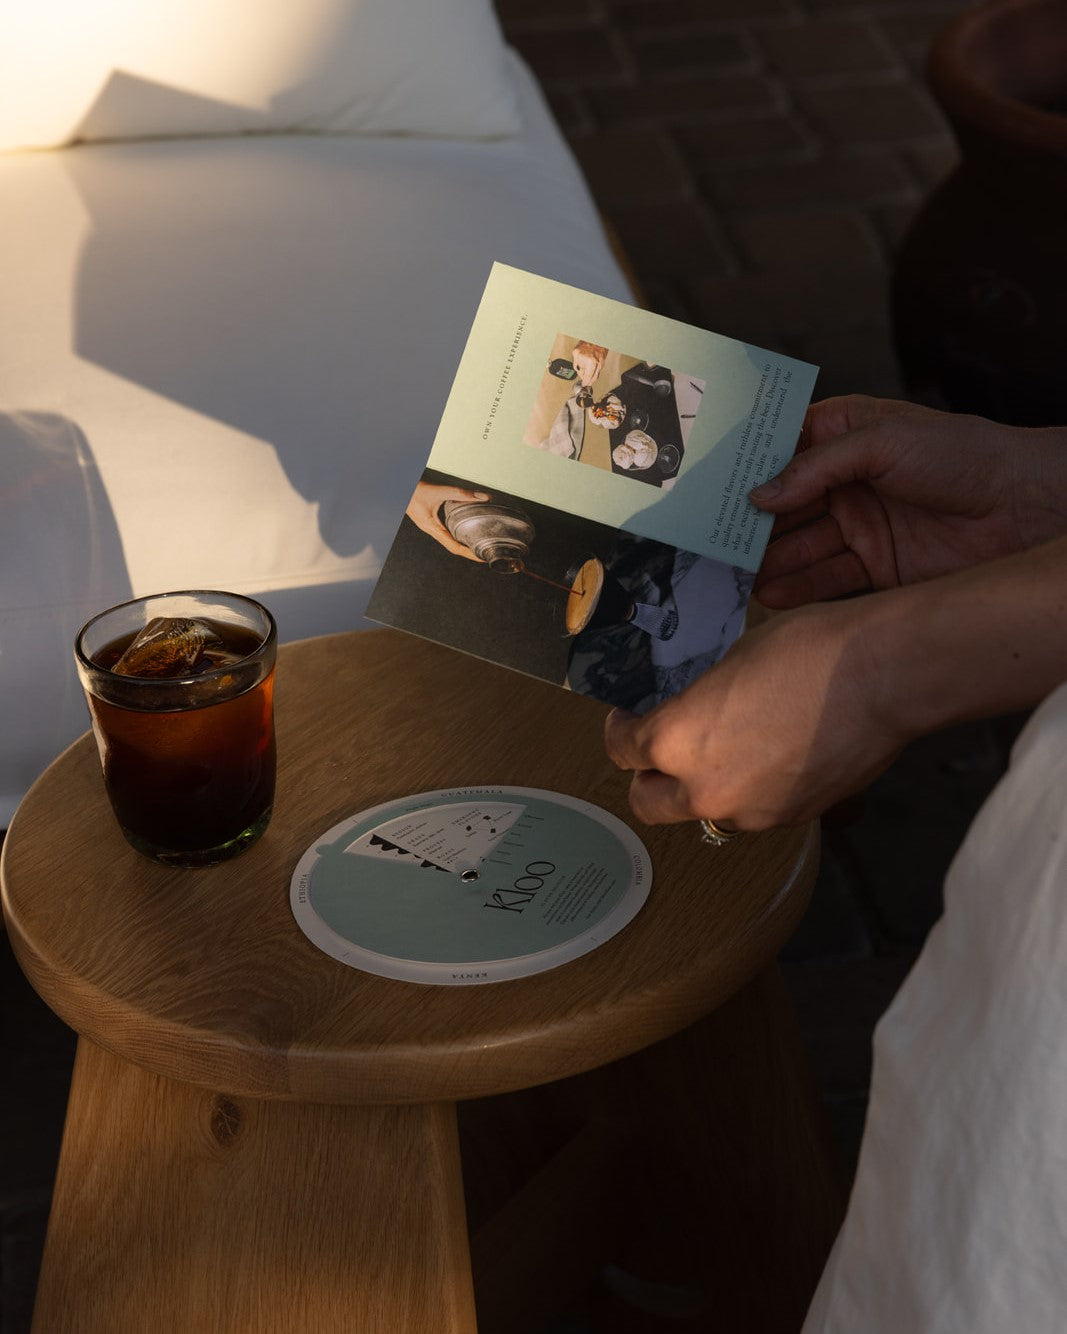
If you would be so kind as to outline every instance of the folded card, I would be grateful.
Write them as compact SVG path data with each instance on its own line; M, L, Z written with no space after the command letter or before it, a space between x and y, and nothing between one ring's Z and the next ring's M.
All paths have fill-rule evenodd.
M743 627L751 587L769 536L772 519L751 506L749 490L784 467L795 447L818 370L812 365L498 264L491 272L431 450L371 599L368 617L640 712L679 690L724 655Z

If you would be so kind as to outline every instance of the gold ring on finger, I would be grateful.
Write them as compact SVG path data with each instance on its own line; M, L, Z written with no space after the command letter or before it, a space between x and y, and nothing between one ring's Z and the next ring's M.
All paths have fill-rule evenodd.
M710 819L702 818L699 822L702 830L701 841L715 847L722 846L739 836L743 831L739 829L724 827Z

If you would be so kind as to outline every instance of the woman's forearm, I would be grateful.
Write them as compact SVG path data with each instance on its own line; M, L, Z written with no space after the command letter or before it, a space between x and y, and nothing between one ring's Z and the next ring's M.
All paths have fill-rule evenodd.
M881 657L883 706L904 736L913 737L963 720L1026 709L1067 679L1067 537L1059 538L1024 552L870 598L866 610L870 622L863 652Z

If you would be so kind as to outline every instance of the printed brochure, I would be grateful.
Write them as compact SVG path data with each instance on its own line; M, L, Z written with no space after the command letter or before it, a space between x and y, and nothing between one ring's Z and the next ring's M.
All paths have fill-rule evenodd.
M818 370L810 364L499 264L491 272L426 465L383 566L366 614L373 619L640 713L677 691L725 654L742 628L751 589L773 521L750 504L747 491L780 470L793 453Z

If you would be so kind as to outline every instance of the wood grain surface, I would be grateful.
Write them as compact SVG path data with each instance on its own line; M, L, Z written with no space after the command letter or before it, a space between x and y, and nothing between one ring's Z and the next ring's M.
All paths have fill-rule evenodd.
M406 1334L475 1334L475 1317L453 1105L351 1107L231 1098L150 1074L81 1039L34 1315L33 1334Z
M804 911L818 850L812 828L748 835L716 850L701 843L697 826L637 827L626 803L627 778L606 760L602 743L604 705L397 632L381 630L304 641L281 650L277 684L279 779L274 820L261 842L230 863L196 872L160 867L139 856L123 841L107 805L92 737L82 738L43 775L17 811L3 850L3 903L13 946L32 984L63 1019L92 1042L153 1073L235 1095L329 1103L385 1104L476 1097L557 1079L641 1049L714 1009L773 959ZM533 977L473 987L427 987L365 974L323 954L299 931L288 904L292 869L317 835L360 809L421 790L493 784L539 787L589 799L635 827L651 856L654 877L648 903L629 926L590 955Z
M724 1326L787 1334L797 1326L842 1212L824 1122L772 961L806 905L818 849L811 828L744 837L716 850L701 843L696 825L636 830L652 856L653 884L647 905L623 931L587 956L534 977L474 987L428 987L364 974L320 952L300 932L288 906L292 870L317 835L360 809L415 792L463 786L514 785L553 789L595 802L628 823L627 780L603 756L603 706L392 631L309 640L281 651L278 678L279 789L275 817L263 840L230 864L194 872L157 867L125 845L106 803L93 739L86 735L51 767L20 806L3 849L4 912L17 957L41 994L81 1035L35 1313L34 1334L140 1334L147 1329L388 1334L474 1334L476 1293L482 1334L529 1334L612 1255L656 1281L703 1275ZM525 1185L490 1209L475 1231L472 1280L454 1100L464 1099L475 1129L466 1175L499 1184L502 1160L545 1128L547 1098L579 1129Z

